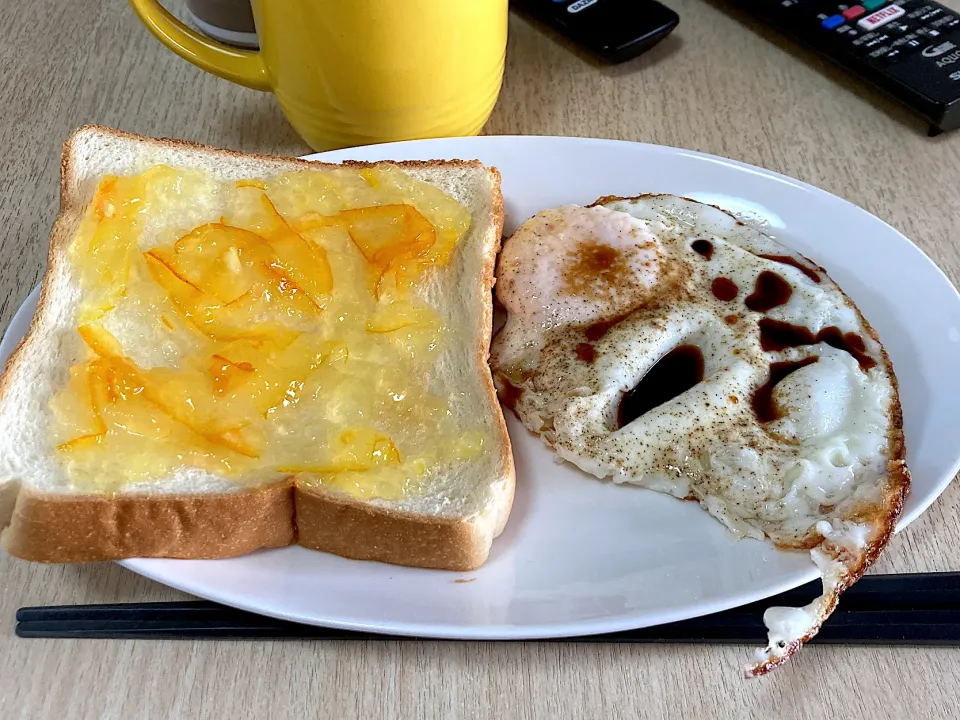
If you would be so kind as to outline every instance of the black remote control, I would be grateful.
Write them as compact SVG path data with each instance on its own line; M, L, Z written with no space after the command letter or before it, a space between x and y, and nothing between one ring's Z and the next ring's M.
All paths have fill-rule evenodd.
M551 26L584 49L610 63L619 63L639 55L667 36L680 22L677 14L654 0L512 0L511 6Z
M852 71L899 100L930 122L930 135L960 127L960 14L928 0L850 0L850 4L838 4L837 0L729 0L733 5L743 7L786 34L806 44Z

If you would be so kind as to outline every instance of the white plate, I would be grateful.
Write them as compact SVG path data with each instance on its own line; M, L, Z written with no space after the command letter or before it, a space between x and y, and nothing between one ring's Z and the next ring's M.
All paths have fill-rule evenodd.
M518 485L513 515L484 568L465 575L352 561L295 547L253 553L244 557L220 561L130 560L123 563L128 569L193 594L259 613L312 624L434 637L507 639L578 635L648 626L705 614L766 597L813 579L817 574L806 553L781 552L762 542L733 540L723 528L695 505L640 489L603 483L554 462L551 453L511 416L507 417L516 457ZM783 242L823 265L860 306L888 349L900 380L909 461L914 483L899 527L915 519L943 490L960 467L960 430L956 408L960 390L960 297L947 279L920 250L890 226L853 205L814 187L758 168L699 153L642 144L588 139L521 137L483 137L412 142L352 149L310 157L327 160L364 159L477 158L502 170L508 232L540 209L565 203L588 203L605 194L677 193L764 221ZM15 317L0 348L4 358L25 331L36 305L34 292Z

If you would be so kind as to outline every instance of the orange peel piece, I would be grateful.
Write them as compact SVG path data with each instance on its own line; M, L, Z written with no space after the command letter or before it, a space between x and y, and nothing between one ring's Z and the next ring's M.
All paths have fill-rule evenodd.
M209 370L212 380L214 394L218 396L223 395L238 384L247 380L256 370L251 363L243 361L235 363L219 354L215 354L210 357Z

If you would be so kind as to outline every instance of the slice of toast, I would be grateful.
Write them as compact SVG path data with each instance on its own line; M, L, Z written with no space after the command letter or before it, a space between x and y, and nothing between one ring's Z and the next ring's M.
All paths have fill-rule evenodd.
M155 140L90 125L75 132L65 145L62 162L60 213L53 230L38 311L24 340L12 355L0 380L0 523L3 547L11 554L31 561L76 562L140 557L221 558L294 543L343 556L413 566L457 570L473 569L485 561L494 537L502 531L510 511L514 488L514 469L508 437L487 364L491 334L493 269L502 229L503 211L499 172L476 161L397 162L404 172L449 194L469 211L472 223L445 266L435 270L417 292L451 326L457 326L459 341L441 347L431 373L461 394L455 410L482 426L486 439L483 451L448 468L420 491L396 500L362 498L323 486L273 474L259 482L239 484L183 467L171 475L106 493L74 486L59 461L51 431L51 398L65 384L69 368L78 361L77 314L82 293L67 251L103 175L134 175L158 164L199 171L219 180L264 179L274 174L334 166L294 159L241 154L172 140Z

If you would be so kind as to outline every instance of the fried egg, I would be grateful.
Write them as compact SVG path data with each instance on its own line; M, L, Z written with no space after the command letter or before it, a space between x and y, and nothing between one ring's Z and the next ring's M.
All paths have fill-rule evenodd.
M890 360L860 311L823 270L759 229L718 208L669 194L605 199L590 207L566 206L544 211L522 225L504 244L497 270L497 298L506 311L506 322L494 339L491 362L501 399L562 458L590 474L696 501L738 536L769 540L782 549L810 551L823 577L824 593L806 608L770 608L764 615L770 639L747 672L759 676L784 661L815 633L836 604L839 593L859 577L888 541L908 486L897 384Z

